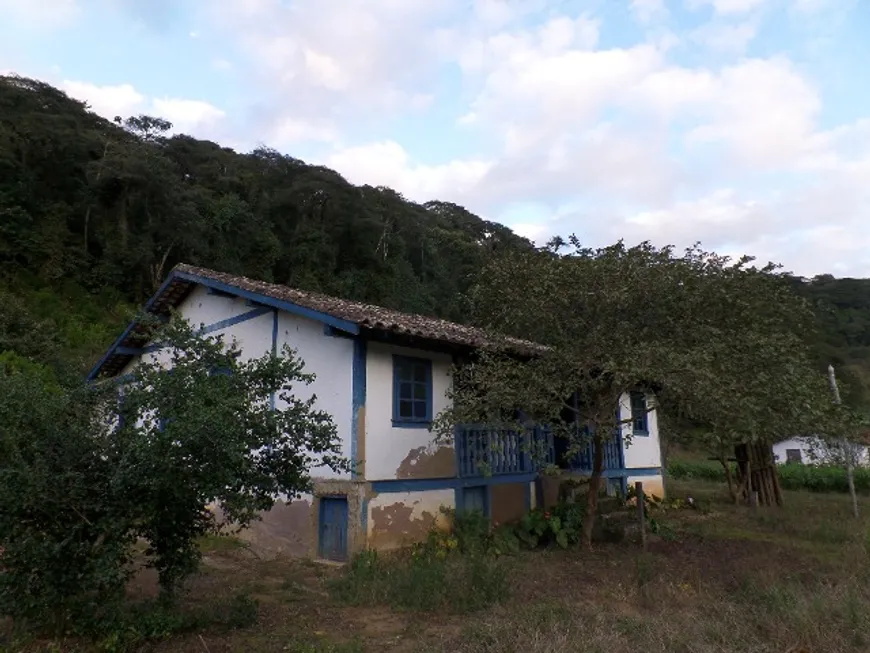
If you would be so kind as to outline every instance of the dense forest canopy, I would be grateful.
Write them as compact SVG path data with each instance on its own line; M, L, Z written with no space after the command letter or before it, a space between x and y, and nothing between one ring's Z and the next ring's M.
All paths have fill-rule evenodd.
M140 116L106 120L89 111L87 105L40 81L13 76L0 77L0 270L4 310L0 315L0 363L11 358L81 367L90 364L109 344L136 304L142 303L176 262L184 262L458 321L466 319L465 295L490 253L503 248L527 249L534 245L502 225L489 222L450 202L413 203L387 187L353 186L335 172L262 147L245 154L185 135L167 136L172 125L156 117ZM870 395L870 279L839 279L826 275L807 280L793 277L794 288L815 305L820 327L815 343L820 366L835 363L848 383L851 402L865 402Z

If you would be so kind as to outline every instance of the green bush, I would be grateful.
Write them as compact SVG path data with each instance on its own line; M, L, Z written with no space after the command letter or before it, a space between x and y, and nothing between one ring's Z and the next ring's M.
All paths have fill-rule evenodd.
M802 490L816 492L848 492L848 485L845 468L835 466L790 464L777 466L781 487L787 490ZM670 478L681 480L698 479L726 483L725 473L720 463L713 461L673 461L668 465L667 473ZM870 469L857 468L853 471L856 491L870 493Z
M549 510L541 509L535 509L526 514L515 527L516 536L522 543L531 548L554 543L561 548L566 548L577 543L580 537L584 512L581 504L561 502Z

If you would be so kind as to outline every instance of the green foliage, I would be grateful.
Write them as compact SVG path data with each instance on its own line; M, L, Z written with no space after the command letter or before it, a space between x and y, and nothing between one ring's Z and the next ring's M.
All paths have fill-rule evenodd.
M205 507L216 503L227 522L245 527L259 512L271 508L278 494L293 496L310 489L309 469L323 465L337 471L348 469L348 462L340 456L340 445L331 416L315 408L316 396L300 399L298 390L314 380L288 347L280 356L266 355L258 359L241 361L234 344L228 347L219 339L196 336L184 320L174 320L155 334L154 341L166 345L159 360L141 362L135 369L131 380L124 388L120 411L121 423L116 432L118 490L136 517L136 534L151 544L147 552L158 571L162 589L171 594L178 582L197 568L200 553L196 539L219 528L214 513ZM277 410L271 410L270 399L274 396Z
M35 626L62 633L70 621L94 623L112 618L120 603L127 574L126 565L133 536L126 507L112 490L116 471L108 430L96 423L95 416L101 394L82 387L68 388L46 383L41 376L22 371L0 370L0 546L2 550L0 581L0 613L26 620Z
M476 611L507 598L508 588L506 575L500 563L492 557L480 554L449 551L429 546L416 549L413 555L385 555L372 551L366 551L356 556L343 575L332 586L333 593L340 600L355 605L387 604L396 609L432 612L465 613Z
M580 539L584 511L578 503L560 502L550 510L535 509L524 515L515 527L515 532L518 539L529 548L554 544L564 549L576 544Z
M281 356L242 361L218 339L196 336L185 322L174 321L154 334L172 368L169 372L155 362L143 362L134 372L118 409L118 387L111 383L94 387L49 383L27 370L0 368L0 546L3 550L0 584L0 611L62 633L71 618L89 630L101 622L111 623L119 606L134 540L141 538L148 542L147 562L157 569L165 599L171 599L180 582L196 569L200 554L198 539L221 528L208 504L219 506L225 526L243 526L273 505L276 494L294 495L310 489L310 468L323 465L337 471L347 469L330 416L314 408L315 396L300 400L296 391L313 379L289 350ZM250 608L239 605L229 611L228 623ZM277 398L276 410L269 408L272 394Z
M782 488L789 490L803 490L815 492L836 492L849 493L845 468L838 466L812 465L778 465L777 470ZM720 482L724 483L726 479L724 471L720 464L712 461L673 461L668 465L667 473L670 478L681 480L690 480L695 479ZM856 490L863 493L870 493L870 469L863 467L857 467L853 470Z
M257 622L259 609L256 600L243 593L234 593L194 609L179 610L162 602L149 602L132 606L112 620L99 623L80 633L97 640L99 650L105 653L122 653L139 650L145 642L166 640L176 635L206 628L232 630L250 627Z
M0 76L0 269L5 274L32 275L55 287L65 278L89 290L121 288L126 300L138 303L150 294L173 265L182 261L402 309L457 319L464 315L463 294L487 253L495 248L531 246L504 226L484 221L458 206L441 201L419 206L386 187L353 186L335 172L262 147L246 155L184 135L166 136L169 123L157 117L140 115L110 122L86 110L86 105L39 81L13 76Z
M493 332L526 339L547 346L525 356L517 356L515 344L505 339L504 347L480 353L470 364L461 364L454 372L450 406L437 419L436 428L441 437L450 438L455 423L501 424L522 432L532 423L547 424L556 436L567 440L566 458L593 441L595 453L590 489L597 493L603 463L600 446L618 429L630 440L631 430L622 428L631 417L618 408L621 397L634 390L655 391L661 419L673 433L705 434L705 445L720 455L738 443L808 432L836 433L843 417L833 408L825 380L816 370L804 340L813 315L774 266L755 268L747 257L735 261L694 247L678 256L671 247L657 248L647 243L629 248L620 243L596 250L585 248L572 236L571 249L562 255L555 247L535 252L505 252L488 262L471 293L473 318L479 325ZM583 525L583 541L590 543L595 514L589 514ZM685 424L707 428L686 430Z

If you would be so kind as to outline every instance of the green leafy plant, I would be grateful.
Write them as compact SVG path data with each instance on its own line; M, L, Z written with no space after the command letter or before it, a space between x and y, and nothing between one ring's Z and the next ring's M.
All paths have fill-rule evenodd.
M532 548L553 543L562 548L566 548L578 542L580 538L583 520L583 509L579 504L568 502L560 502L550 510L540 509L532 510L522 517L515 528L517 538L528 547Z

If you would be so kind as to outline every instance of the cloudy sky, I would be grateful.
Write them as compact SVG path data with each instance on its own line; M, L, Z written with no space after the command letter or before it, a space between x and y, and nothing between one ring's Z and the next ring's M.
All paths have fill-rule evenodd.
M0 68L52 82L108 117L145 112L167 118L180 130L246 151L263 143L304 160L329 165L353 182L392 186L413 200L448 199L537 240L574 233L590 245L647 240L681 247L700 240L708 249L777 261L799 274L870 275L870 0L226 0L0 0Z

